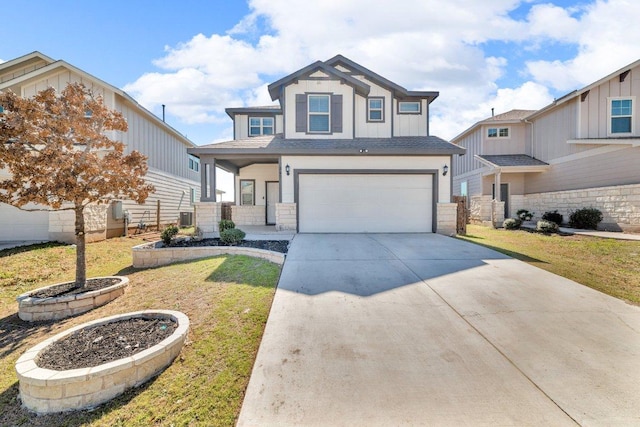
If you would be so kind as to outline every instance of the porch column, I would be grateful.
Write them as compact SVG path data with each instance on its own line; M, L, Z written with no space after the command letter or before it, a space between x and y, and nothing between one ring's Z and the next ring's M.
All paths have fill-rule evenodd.
M495 192L494 199L495 201L500 202L501 200L501 193L500 189L501 185L501 173L500 169L496 169L494 175L494 181L495 189L494 194Z
M216 164L215 159L208 159L206 160L202 159L201 164L201 202L216 202Z

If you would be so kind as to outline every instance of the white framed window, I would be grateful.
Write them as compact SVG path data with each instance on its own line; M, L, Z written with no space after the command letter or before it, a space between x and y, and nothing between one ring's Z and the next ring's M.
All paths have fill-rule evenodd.
M246 205L250 206L255 204L255 180L240 180L240 205Z
M613 98L609 98L609 135L629 135L634 133L634 111L635 97L617 97Z
M272 135L274 134L274 117L249 117L249 136Z
M398 101L398 114L421 114L421 105L420 101Z
M190 188L190 204L192 205L196 203L196 189L194 188Z
M373 97L367 99L367 122L384 122L384 98L380 97Z
M501 127L497 128L488 128L487 135L488 138L508 138L510 135L510 128L508 127Z
M195 172L199 172L200 166L199 168L200 164L199 159L193 156L189 155L188 161L189 169L195 171Z
M331 120L330 119L330 95L310 94L308 97L308 129L309 133L329 133Z

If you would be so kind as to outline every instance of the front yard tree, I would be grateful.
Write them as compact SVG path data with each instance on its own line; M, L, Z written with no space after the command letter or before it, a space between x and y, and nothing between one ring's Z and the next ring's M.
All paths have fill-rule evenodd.
M146 184L143 178L147 171L146 157L137 151L124 155L124 143L109 138L127 130L127 123L121 114L106 107L101 96L96 96L82 84L70 84L59 94L52 88L45 89L32 98L22 98L10 91L0 93L0 169L6 169L11 177L0 181L0 201L26 211L73 211L75 215L76 259L76 286L84 286L86 282L85 231L84 210L90 204L107 203L114 199L129 198L141 204L154 189L151 185Z

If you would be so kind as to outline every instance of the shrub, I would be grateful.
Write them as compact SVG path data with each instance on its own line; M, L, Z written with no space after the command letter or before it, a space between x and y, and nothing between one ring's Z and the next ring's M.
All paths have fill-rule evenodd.
M170 244L172 239L176 236L179 230L177 226L173 225L170 225L164 229L161 234L161 238L163 242L166 246Z
M570 227L574 228L587 229L597 229L598 224L603 220L603 216L600 210L593 208L584 208L579 210L575 211L570 214L569 223Z
M219 231L222 232L226 230L233 229L235 228L235 224L232 220L228 220L224 219L219 222Z
M555 210L552 212L546 212L542 215L542 219L556 223L557 225L561 225L563 221L563 215L557 212L559 211Z
M510 230L517 229L521 226L522 222L519 218L508 218L504 220L503 224L504 228Z
M550 221L545 220L541 220L537 222L536 230L540 232L549 233L557 233L559 229L559 227L557 223Z
M245 236L245 232L239 229L231 228L220 232L220 239L224 244L229 245L235 245L239 243L243 240Z
M518 218L522 221L530 221L532 218L534 214L533 212L529 212L528 210L524 209L519 209L516 214Z

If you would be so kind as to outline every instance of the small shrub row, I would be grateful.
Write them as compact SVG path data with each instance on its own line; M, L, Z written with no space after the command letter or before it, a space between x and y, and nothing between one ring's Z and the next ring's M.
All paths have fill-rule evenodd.
M231 220L224 219L219 222L219 231L222 232L229 229L234 229L235 227L235 223Z
M559 226L562 224L563 220L563 215L561 214L556 210L552 211L554 212L546 212L542 215L542 219L548 221L555 223Z
M503 224L504 228L510 230L519 229L522 223L522 221L518 218L508 218L504 220Z
M235 223L231 220L221 220L219 223L220 241L227 245L233 246L241 243L246 235L242 230L235 228Z
M177 235L179 230L177 226L173 225L170 225L164 229L161 234L161 238L163 242L165 245L169 245L174 237Z
M517 217L522 221L529 221L533 218L534 212L531 212L525 209L519 209L516 213Z
M556 233L560 230L558 224L552 221L544 220L540 220L539 222L538 220L536 227L536 231L542 232L545 233Z
M600 210L593 208L584 208L579 210L572 212L569 218L569 223L570 227L574 228L585 229L597 229L598 225L602 220L603 216Z

